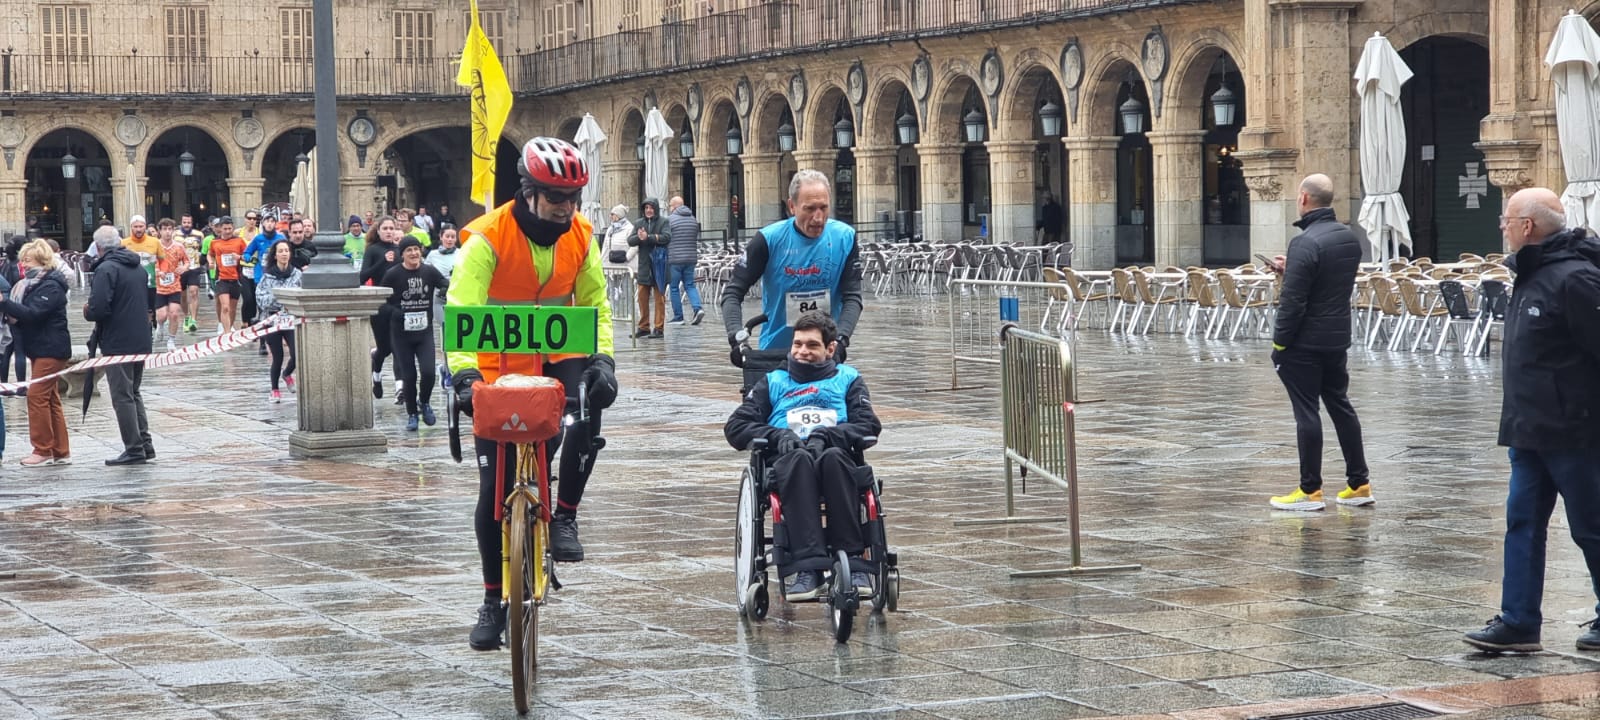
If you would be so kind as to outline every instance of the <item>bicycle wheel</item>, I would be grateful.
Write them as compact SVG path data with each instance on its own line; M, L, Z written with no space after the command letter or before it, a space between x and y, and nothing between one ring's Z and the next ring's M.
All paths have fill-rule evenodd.
M509 576L504 579L508 587L508 635L512 665L512 680L515 704L519 714L527 714L530 705L533 677L536 666L538 605L534 592L539 570L537 547L538 528L529 521L529 503L518 501L512 503L509 534L510 550Z

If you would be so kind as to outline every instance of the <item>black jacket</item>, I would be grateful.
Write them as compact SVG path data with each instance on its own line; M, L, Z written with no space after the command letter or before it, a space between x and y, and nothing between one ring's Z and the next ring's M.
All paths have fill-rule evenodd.
M773 426L768 423L773 405L765 376L755 386L725 424L725 437L733 448L746 451L755 438L766 438L771 442L790 430ZM832 432L814 431L811 438L821 438L828 447L837 447L848 450L863 437L880 435L882 425L872 409L870 397L864 378L856 377L846 392L847 421L827 430ZM837 366L830 362L825 370L812 379L804 377L800 368L795 368L791 357L790 370L797 381L810 382L830 377L837 373Z
M13 328L21 336L24 354L31 360L44 358L70 360L72 353L72 344L66 313L68 286L65 276L59 270L50 270L30 282L20 303L7 299L0 302L0 312L17 320ZM148 328L148 320L143 320L144 326ZM146 280L140 279L142 289ZM146 277L141 270L140 277Z
M1529 450L1578 449L1600 447L1600 349L1600 243L1578 230L1559 233L1539 244L1526 246L1507 263L1518 273L1505 319L1503 350L1503 402L1499 435L1500 445Z
M1352 343L1351 298L1362 255L1361 244L1349 227L1339 222L1331 208L1319 208L1306 213L1295 225L1303 231L1289 242L1273 342L1286 349L1323 352L1347 350Z
M93 275L90 294L84 310L84 318L95 323L100 353L106 355L117 355L150 353L152 349L151 331L149 317L148 274L142 269L138 255L121 246L101 255L92 267Z
M397 245L391 245L385 242L379 241L366 246L359 275L360 282L364 284L379 285L389 269L399 264L400 252Z

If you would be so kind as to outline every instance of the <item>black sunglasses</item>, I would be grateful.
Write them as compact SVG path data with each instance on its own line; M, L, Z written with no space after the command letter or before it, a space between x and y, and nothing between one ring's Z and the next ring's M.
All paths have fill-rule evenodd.
M581 190L576 190L568 192L563 192L547 190L543 190L542 193L546 200L552 204L557 204L576 203L581 197Z

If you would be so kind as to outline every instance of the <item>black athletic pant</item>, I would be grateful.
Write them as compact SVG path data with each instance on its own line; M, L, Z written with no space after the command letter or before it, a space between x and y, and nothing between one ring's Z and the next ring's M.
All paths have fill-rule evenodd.
M242 296L241 319L245 324L253 324L257 318L257 305L255 289L256 285L250 270L241 268L239 275L239 282Z
M394 354L396 375L402 385L401 393L408 415L417 415L419 411L419 398L421 404L430 404L433 390L437 379L433 330L406 332L399 323L391 324L391 347Z
M786 575L805 570L820 570L830 567L829 549L840 550L851 556L859 555L864 550L859 513L859 493L856 489L854 475L855 464L849 454L838 448L830 448L819 453L812 449L803 448L781 455L773 464L781 507L789 561L780 571ZM828 510L826 532L821 523L821 504L825 499Z
M17 383L26 380L27 372L27 359L21 347L21 341L18 333L12 328L12 342L0 359L0 382L9 382L9 370L14 363Z
M495 516L496 508L503 505L505 495L495 495L495 478L499 465L499 445L492 441L477 438L474 445L479 467L480 487L474 520L477 542L481 557L486 595L498 596L501 583L501 538L500 525ZM553 457L560 447L559 465L555 476L561 480L556 487L557 511L576 512L594 464L594 457L579 458L579 442L562 447L560 435L546 444L547 457ZM576 412L577 386L587 365L587 358L574 358L545 366L544 375L562 381L567 393L567 413ZM504 470L504 492L514 486L515 470L511 446L506 446L507 462ZM590 408L590 434L597 436L601 433L601 410Z
M375 376L381 373L384 363L392 352L391 306L383 305L371 319L374 342L376 347L371 356L371 370Z
M1274 365L1291 401L1295 418L1300 467L1300 489L1308 494L1321 489L1323 480L1321 475L1323 436L1319 402L1325 404L1335 429L1345 462L1348 486L1358 488L1368 483L1368 467L1364 456L1359 419L1347 396L1349 382L1346 351L1318 352L1290 349L1273 353Z
M281 379L294 373L296 366L295 330L282 330L267 335L264 337L271 356L271 390L278 390ZM287 362L285 365L285 347L287 345Z

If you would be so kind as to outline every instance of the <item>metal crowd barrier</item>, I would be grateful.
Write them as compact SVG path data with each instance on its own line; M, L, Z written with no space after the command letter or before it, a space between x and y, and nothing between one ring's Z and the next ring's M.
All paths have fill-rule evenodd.
M633 336L636 326L636 285L633 268L607 268L605 271L608 299L611 304L613 323L624 323L630 348L637 348L638 339Z
M1000 365L1000 331L1003 324L1012 323L1025 327L1045 328L1060 301L1052 301L1052 297L1068 291L1062 285L1040 282L1014 282L956 279L949 283L949 333L952 361L951 390L963 389L959 384L961 365L967 363L986 365Z
M1074 357L1071 345L1060 338L1019 329L1010 322L1000 329L1002 422L1005 463L1006 516L998 519L958 520L956 526L1056 522L1069 522L1071 565L1067 567L1012 572L1010 577L1041 577L1135 570L1141 565L1083 567L1081 555L1078 480L1075 435L1075 406L1077 402ZM1029 472L1067 491L1068 517L1018 517L1015 511L1015 487L1019 465L1024 483Z

